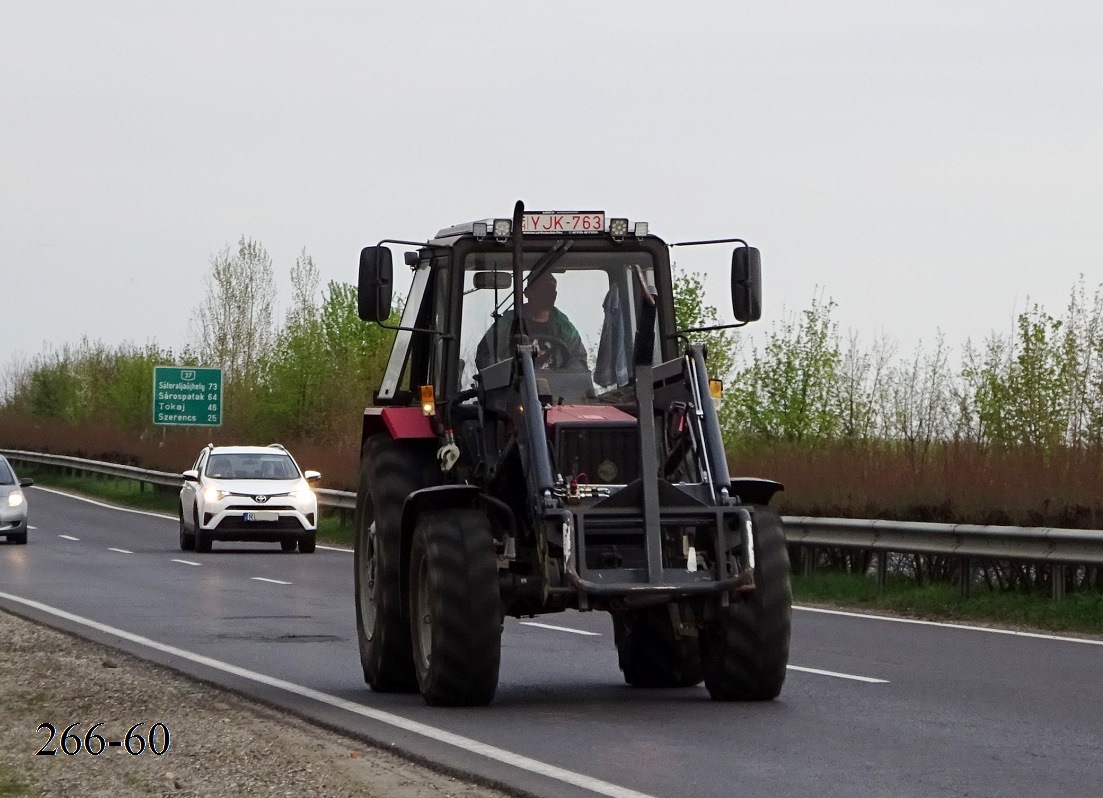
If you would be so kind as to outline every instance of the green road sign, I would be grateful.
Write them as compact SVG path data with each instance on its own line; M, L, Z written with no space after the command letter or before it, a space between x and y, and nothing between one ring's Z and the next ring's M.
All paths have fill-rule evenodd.
M156 366L154 370L153 399L153 423L163 425L221 426L222 420L222 369L167 366Z

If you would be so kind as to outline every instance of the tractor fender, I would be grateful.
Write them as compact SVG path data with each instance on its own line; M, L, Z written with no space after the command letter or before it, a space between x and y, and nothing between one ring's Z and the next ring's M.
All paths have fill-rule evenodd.
M731 479L730 496L738 497L743 504L753 504L767 506L776 492L784 490L784 486L780 483L772 480L749 477L737 477Z
M386 432L394 439L410 439L414 438L427 439L436 438L429 421L429 417L425 416L419 407L367 407L364 412L362 431L362 446L371 435Z
M482 489L474 485L439 485L424 488L411 493L404 502L401 521L402 536L404 541L412 537L419 515L424 511L464 507L471 507L482 493Z

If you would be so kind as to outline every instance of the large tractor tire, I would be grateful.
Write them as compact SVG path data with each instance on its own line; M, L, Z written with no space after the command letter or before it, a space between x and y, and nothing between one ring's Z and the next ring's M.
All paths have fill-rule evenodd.
M413 692L418 688L411 652L409 626L403 611L401 551L401 517L404 501L409 494L430 484L439 468L432 445L420 440L394 440L385 432L370 437L366 442L360 470L355 519L357 534L354 551L355 600L358 642L365 681L373 690L381 692Z
M701 627L700 642L705 684L712 698L721 701L763 701L775 699L780 693L785 679L789 653L792 596L788 553L780 519L775 513L764 508L753 508L752 525L755 549L755 590L743 600L719 609L719 618Z
M675 633L669 605L620 612L613 616L615 642L617 647L619 663L626 683L634 687L659 688L688 687L700 683L703 677L697 637L678 637Z
M428 704L438 706L478 706L487 704L494 698L499 676L502 623L496 554L491 530L486 514L470 509L426 512L419 518L412 543L410 559L410 634L419 688Z

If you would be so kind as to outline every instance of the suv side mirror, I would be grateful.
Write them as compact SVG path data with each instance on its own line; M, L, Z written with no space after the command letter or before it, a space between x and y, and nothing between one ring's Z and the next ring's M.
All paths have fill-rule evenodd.
M759 320L761 316L761 276L760 253L757 248L746 246L734 249L732 260L732 270L731 279L733 311L737 321L746 323Z
M321 476L320 472L312 470L308 470L303 473L304 478L309 482L320 480Z
M186 481L194 482L198 482L199 478L198 470L193 469L182 472L181 477Z
M29 487L34 484L34 480L31 478L19 478L19 487Z
M364 247L360 255L358 293L358 315L362 320L377 323L385 321L391 314L393 283L392 253L386 246Z

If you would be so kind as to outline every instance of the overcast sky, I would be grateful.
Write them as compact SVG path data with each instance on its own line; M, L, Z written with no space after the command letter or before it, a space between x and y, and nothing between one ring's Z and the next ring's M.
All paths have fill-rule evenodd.
M271 253L286 308L291 265L304 246L327 280L355 281L359 248L385 237L423 240L441 227L477 218L508 215L519 197L531 209L596 209L646 222L667 241L741 235L763 252L764 331L785 314L808 308L817 287L838 303L834 318L868 345L879 333L897 339L903 351L943 330L952 345L1007 330L1029 299L1059 314L1081 272L1091 288L1103 281L1103 5L1090 2L756 3L544 2L18 2L2 0L0 21L0 366L80 338L180 347L202 294L211 256L244 235L260 241ZM727 250L675 251L684 266L709 271L713 302L728 314Z

